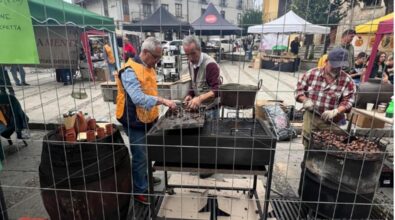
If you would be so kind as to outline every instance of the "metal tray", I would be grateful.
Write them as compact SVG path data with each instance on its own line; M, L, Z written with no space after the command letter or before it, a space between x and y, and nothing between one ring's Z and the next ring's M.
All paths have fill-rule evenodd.
M160 118L153 129L156 130L166 131L167 130L193 129L200 128L204 126L205 120L205 112L203 111L198 111L194 112L188 111L183 108L179 105L176 111L168 110L165 115Z

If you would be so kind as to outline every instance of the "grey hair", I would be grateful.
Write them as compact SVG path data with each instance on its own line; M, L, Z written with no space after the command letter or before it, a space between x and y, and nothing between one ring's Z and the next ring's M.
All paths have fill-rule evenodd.
M194 43L195 44L197 49L201 50L201 46L200 41L195 35L190 35L184 38L182 43L184 47L185 46L190 45L192 43Z
M145 39L142 45L141 50L147 50L151 52L155 51L156 49L156 48L160 47L161 49L161 44L159 40L158 40L154 37L149 37Z

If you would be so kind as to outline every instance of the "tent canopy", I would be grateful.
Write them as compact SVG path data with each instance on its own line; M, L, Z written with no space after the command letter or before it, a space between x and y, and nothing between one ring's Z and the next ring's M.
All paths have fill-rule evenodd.
M28 1L33 23L33 25L47 24L62 25L66 25L71 24L77 26L81 28L94 29L113 31L115 30L114 22L112 18L105 17L89 11L77 5L72 4L58 0L30 0Z
M183 32L187 31L191 28L190 27L189 23L181 21L178 19L173 15L162 5L148 18L140 22L129 25L124 25L124 29L127 30L133 31L154 32L158 32L170 30L179 30Z
M390 14L384 16L370 21L366 23L356 26L355 31L356 29L356 33L360 34L364 33L368 34L369 33L376 33L378 29L379 25L380 22L389 20L394 18L394 13L390 13Z
M365 73L364 81L368 81L367 80L369 77L373 68L374 62L375 59L377 54L379 45L382 39L385 34L389 34L394 33L394 20L392 19L391 19L384 21L380 22L378 26L378 30L377 30L374 44L372 48L372 52L370 56L368 65L367 69Z
M197 35L224 35L241 34L242 29L225 20L212 3L209 3L206 10L204 14L192 23L191 24Z
M318 34L327 34L330 32L330 28L313 24L303 19L296 14L291 10L289 12L277 19L267 23L259 25L252 26L248 28L248 33L262 34L269 33L295 33Z
M380 22L377 33L380 34L387 34L394 33L394 20L392 19L391 19L384 21Z

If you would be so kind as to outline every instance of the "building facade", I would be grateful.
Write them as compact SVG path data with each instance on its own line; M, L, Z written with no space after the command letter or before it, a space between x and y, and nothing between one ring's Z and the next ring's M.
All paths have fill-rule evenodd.
M89 10L99 14L114 18L115 21L120 22L137 22L149 16L158 8L162 5L168 9L170 13L174 15L180 19L191 23L201 16L205 11L209 3L213 3L221 14L230 22L236 25L240 23L241 16L244 11L254 8L254 0L74 0L74 2Z
M266 23L276 19L279 17L280 17L288 12L288 8L291 3L291 1L289 0L263 0L262 9L263 12L262 17L263 23Z
M360 2L356 2L354 7L347 11L347 15L341 20L337 26L336 39L336 44L340 43L342 33L346 30L351 28L355 28L355 26L362 24L374 19L384 16L386 9L385 4L383 0L364 0Z

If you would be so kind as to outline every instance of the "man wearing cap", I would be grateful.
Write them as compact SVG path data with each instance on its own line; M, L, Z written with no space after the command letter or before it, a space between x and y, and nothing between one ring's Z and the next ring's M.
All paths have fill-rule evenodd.
M349 66L347 49L339 48L335 48L328 54L328 58L323 68L315 68L308 71L302 76L298 82L295 97L297 102L303 103L303 107L305 111L303 118L303 136L308 137L310 136L311 130L320 129L318 130L329 129L332 123L337 123L343 119L344 119L344 113L350 111L354 102L354 96L356 89L352 78L345 72L341 69ZM306 142L304 147L308 147ZM317 114L313 114L314 110Z

